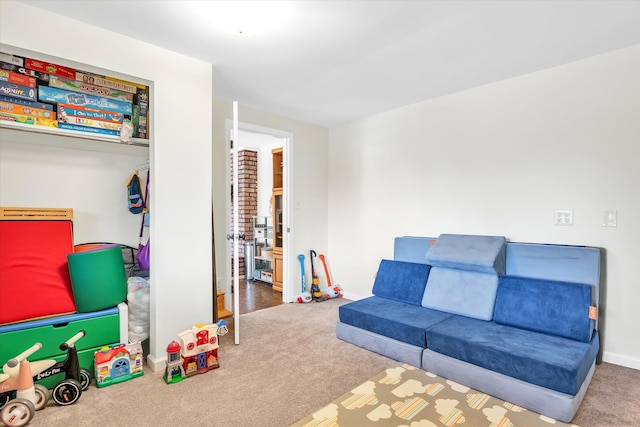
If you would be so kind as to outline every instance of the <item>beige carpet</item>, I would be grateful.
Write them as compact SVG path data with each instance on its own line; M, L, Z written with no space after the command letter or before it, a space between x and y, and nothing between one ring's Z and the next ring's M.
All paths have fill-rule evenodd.
M161 373L154 373L147 369L143 377L100 389L92 385L75 405L60 407L51 402L44 410L37 412L30 426L54 427L122 425L143 427L152 426L209 426L224 427L261 426L287 426L300 420L387 368L397 365L395 361L334 338L338 306L349 301L332 300L320 303L289 304L241 315L241 345L233 345L233 331L221 339L220 368L170 385L165 384ZM585 400L573 422L583 427L640 426L640 371L604 363L598 366Z

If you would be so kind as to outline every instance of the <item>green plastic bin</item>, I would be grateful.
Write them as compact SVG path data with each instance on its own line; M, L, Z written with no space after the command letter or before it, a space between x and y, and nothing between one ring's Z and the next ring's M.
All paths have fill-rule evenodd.
M126 300L127 282L121 246L115 245L107 245L67 255L68 265L74 297L77 312L91 312L113 307Z

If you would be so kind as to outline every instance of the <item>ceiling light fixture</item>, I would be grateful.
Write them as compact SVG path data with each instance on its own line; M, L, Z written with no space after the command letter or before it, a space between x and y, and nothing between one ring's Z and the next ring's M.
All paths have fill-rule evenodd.
M253 36L274 30L283 25L288 19L291 13L291 2L285 1L201 1L193 3L197 13L207 20L210 25L231 34L246 37Z

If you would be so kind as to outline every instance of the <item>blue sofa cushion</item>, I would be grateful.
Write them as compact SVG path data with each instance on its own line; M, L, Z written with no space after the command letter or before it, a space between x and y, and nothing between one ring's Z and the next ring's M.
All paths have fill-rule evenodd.
M496 274L501 275L505 273L506 259L506 237L495 236L441 234L426 254L427 263L433 266Z
M377 296L420 306L429 274L430 269L429 265L416 263L386 260L382 260L379 267L373 287L373 294Z
M594 332L595 321L589 318L589 309L592 304L592 285L508 276L502 276L499 281L496 299L494 319L496 323L507 325L586 342L590 341Z
M461 316L454 316L435 325L427 330L427 340L431 350L523 381L571 395L576 395L596 357L599 347L597 331L589 344L569 339Z
M426 264L427 262L425 256L427 252L435 242L436 238L422 237L416 237L404 236L394 238L394 260Z
M374 296L365 299L354 301L339 307L339 319L343 323L423 348L427 346L425 335L425 329L451 316L450 314L414 305Z
M491 274L453 269L432 267L422 301L422 306L429 308L490 321L493 317L496 293L498 285L498 277L495 273Z
M580 246L571 246L544 244L520 243L509 242L506 249L506 275L580 283L599 284L601 277L601 250L597 248Z

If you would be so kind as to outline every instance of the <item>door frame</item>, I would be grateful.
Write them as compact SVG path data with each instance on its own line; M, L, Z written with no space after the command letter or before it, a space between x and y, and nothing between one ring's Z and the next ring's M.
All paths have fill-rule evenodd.
M284 253L283 262L283 286L282 297L284 303L294 302L292 279L295 257L293 257L294 221L292 206L294 198L292 189L293 177L293 158L294 135L290 132L244 122L238 120L238 132L242 131L270 135L283 140L284 161L283 174L283 181L284 185L283 198L284 219L283 248ZM225 305L231 308L231 288L232 284L231 275L231 268L227 268L225 283ZM231 154L229 150L233 125L233 120L225 119L225 152L227 156ZM231 234L232 225L228 213L232 210L230 192L225 190L226 231ZM230 162L228 158L225 162L226 189L230 189L231 179ZM232 259L232 244L226 244L225 263Z

